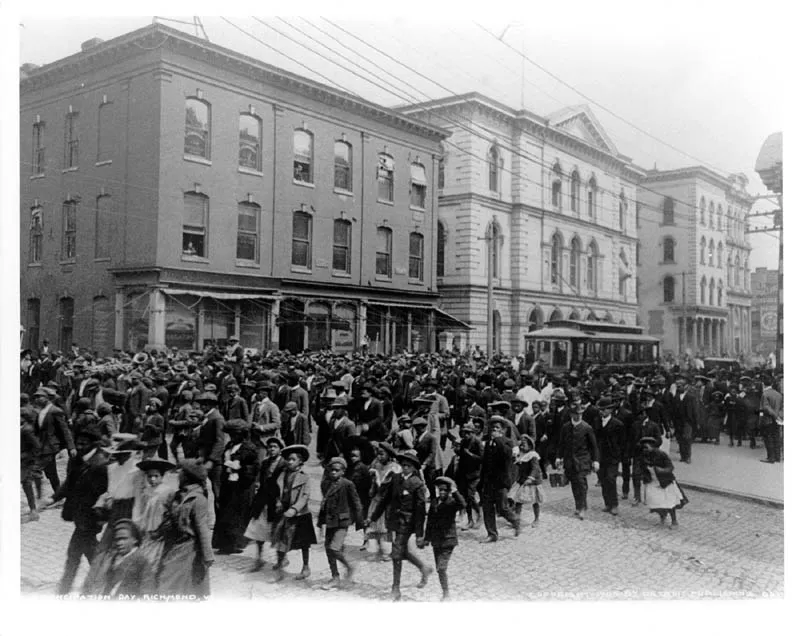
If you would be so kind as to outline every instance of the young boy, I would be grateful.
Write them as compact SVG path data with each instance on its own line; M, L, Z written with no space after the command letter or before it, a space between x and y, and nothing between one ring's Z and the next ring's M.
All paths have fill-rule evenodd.
M436 569L442 590L442 601L449 601L449 588L447 574L447 568L454 549L458 542L456 526L456 515L465 508L466 502L457 489L455 482L449 477L439 476L435 481L437 496L432 502L429 510L425 536L425 545L432 544Z
M317 543L314 525L308 506L310 495L310 484L308 475L301 470L311 454L305 445L294 444L284 448L280 453L288 465L284 477L277 513L283 515L276 530L276 541L275 545L278 561L274 567L277 571L276 583L285 577L286 553L299 548L302 553L303 564L301 572L295 576L296 581L310 577L309 560L309 546Z
M349 585L352 581L354 566L344 555L344 544L348 528L353 522L358 530L363 526L362 505L354 483L343 476L347 464L343 458L335 457L330 459L327 468L330 481L321 505L317 525L321 528L325 525L325 548L331 573L331 580L321 587L326 590L337 588L341 586L337 562L341 562L346 568L345 582Z

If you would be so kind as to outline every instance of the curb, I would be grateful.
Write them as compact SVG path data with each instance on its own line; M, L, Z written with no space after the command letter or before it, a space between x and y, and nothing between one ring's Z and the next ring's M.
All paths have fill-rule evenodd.
M773 498L734 491L714 486L710 486L683 481L679 480L680 486L693 491L708 493L739 500L763 505L782 510L784 509L784 502Z

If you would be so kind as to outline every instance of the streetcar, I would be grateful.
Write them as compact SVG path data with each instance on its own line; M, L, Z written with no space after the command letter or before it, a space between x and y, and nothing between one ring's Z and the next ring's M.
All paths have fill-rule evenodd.
M611 372L634 372L653 368L659 363L660 339L644 334L642 326L622 325L602 321L555 320L547 323L545 327L525 334L526 359L532 361L540 360L548 371L559 373L575 370L580 371L590 367L605 369Z

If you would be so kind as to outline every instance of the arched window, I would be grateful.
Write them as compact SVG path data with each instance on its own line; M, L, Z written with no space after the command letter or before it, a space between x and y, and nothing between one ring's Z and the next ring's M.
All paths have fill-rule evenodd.
M489 158L488 162L489 172L489 190L492 192L499 192L499 172L500 156L497 147L493 145L489 151Z
M551 202L552 206L560 210L562 205L562 174L560 165L557 161L552 170L551 197Z
M709 210L708 218L709 224L709 228L713 230L715 225L714 212L713 208L712 208L710 209Z
M443 156L438 163L437 172L438 170L437 179L437 184L439 191L445 188L446 179L445 178L445 164L446 156Z
M344 141L336 141L334 147L334 188L340 190L347 192L352 192L353 183L352 176L352 146L348 143Z
M709 266L714 266L715 256L715 243L713 239L709 240L708 253L708 262Z
M239 202L238 209L238 217L236 259L240 261L246 261L252 263L258 263L259 255L259 229L261 213L261 208L257 204L247 201Z
M392 229L385 227L379 227L377 231L376 264L376 275L387 278L391 278L392 274Z
M437 225L437 277L445 277L446 236L443 224L440 221Z
M720 239L717 246L717 267L722 270L723 267L723 243Z
M209 103L194 97L188 97L185 102L185 129L184 154L211 160L210 134L211 114L211 107Z
M294 131L293 142L294 155L293 164L293 177L296 182L312 184L314 181L314 137L312 133L303 129L297 129Z
M662 225L674 225L674 200L670 197L664 197L663 206L663 218Z
M27 336L28 348L34 350L38 350L40 346L41 305L41 300L38 298L29 298L27 301Z
M722 205L718 203L717 210L718 222L717 226L720 231L724 230L723 212Z
M77 236L77 210L78 204L76 200L67 200L62 205L62 260L75 260L76 256Z
M701 280L700 287L700 304L706 304L707 279L704 275Z
M395 163L392 156L381 152L378 156L378 198L380 201L393 202L393 192Z
M426 197L427 183L425 167L421 164L416 162L411 164L411 199L410 204L412 207L425 208L426 202Z
M66 351L73 343L74 300L72 297L64 297L59 300L59 312L58 316L60 329L59 330L59 349Z
M37 116L37 121L33 124L32 157L32 174L36 175L45 173L45 149L44 141L45 123Z
M580 320L580 313L575 309L573 309L570 314L569 317L570 320Z
M587 256L587 265L586 286L589 291L597 291L597 280L598 258L598 249L596 244L593 240L589 246Z
M701 197L700 201L699 210L699 219L701 225L705 225L706 202L704 197ZM711 204L712 213L713 211L713 204Z
M262 126L261 119L255 115L248 113L241 113L239 119L239 166L248 169L260 172L262 169Z
M727 276L729 285L733 285L734 278L733 263L731 255L729 253L727 261Z
M709 305L713 305L715 297L716 285L715 279L711 278L709 285Z
M749 267L747 259L745 259L743 266L743 285L746 290L748 290L750 286L750 282Z
M580 283L580 243L577 237L572 239L570 246L570 268L569 277L570 285L573 289L578 290Z
M719 230L726 231L730 226L731 208L729 205L727 212L727 217L723 215L721 209L719 212Z
M663 263L675 263L675 240L671 237L665 237L663 244Z
M563 320L563 315L560 309L557 308L552 311L550 316L548 322L551 322L559 320Z
M619 217L618 221L620 230L624 231L626 224L626 220L628 204L624 191L620 191L619 200Z
M409 279L424 281L424 238L422 234L414 232L409 236Z
M596 218L597 188L596 180L593 175L589 181L587 188L587 210L590 218Z
M576 168L572 173L570 181L570 207L571 211L578 213L579 211L580 176Z
M590 312L587 317L587 321L597 321L599 320L594 310L590 310Z
M735 258L734 277L734 286L738 288L740 286L741 264L740 258L738 253Z
M42 257L43 235L43 211L41 207L37 205L31 209L30 228L30 242L29 263L40 263ZM38 347L38 340L35 345Z
M337 272L350 274L351 270L351 252L352 226L350 221L342 219L335 219L334 224L332 269Z
M528 321L529 325L528 332L535 331L542 328L544 323L542 311L539 307L535 307L530 313Z
M208 257L207 250L208 218L209 214L209 200L207 196L194 192L186 192L184 196L184 209L182 231L182 254L186 256L204 258Z
M701 239L699 256L700 264L705 264L706 260L706 252L707 246L705 237L702 237Z
M556 234L552 236L550 256L550 278L552 284L560 284L560 280L561 274L560 270L562 247L562 243L560 235Z
M308 213L301 211L295 211L293 215L292 248L292 266L295 266L307 269L311 269L312 259L312 229L313 219Z
M720 307L724 306L723 305L723 283L722 279L719 279L717 287L717 298L718 296L717 305Z
M665 303L670 303L674 302L675 292L675 282L673 276L666 276L663 280L663 299Z

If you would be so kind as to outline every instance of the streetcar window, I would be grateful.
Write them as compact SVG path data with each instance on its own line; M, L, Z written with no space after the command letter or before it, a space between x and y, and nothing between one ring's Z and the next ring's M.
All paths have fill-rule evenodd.
M551 354L551 345L550 341L539 341L538 346L537 357L542 360L543 360L546 365L551 366L550 352Z
M566 367L568 363L568 358L567 341L554 341L553 346L553 367Z
M618 343L614 343L612 346L612 358L614 362L620 362L622 358L622 345Z

